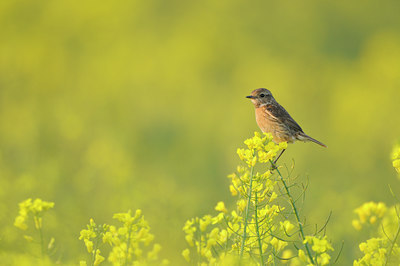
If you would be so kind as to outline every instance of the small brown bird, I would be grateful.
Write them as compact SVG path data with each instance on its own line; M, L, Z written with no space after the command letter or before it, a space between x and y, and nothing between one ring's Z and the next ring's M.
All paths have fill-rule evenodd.
M280 142L287 141L288 143L292 143L298 140L306 142L309 141L316 143L324 147L328 147L326 145L320 142L304 133L302 129L283 107L275 100L270 91L264 88L260 88L253 91L250 96L245 96L251 99L255 107L256 119L258 125L264 133L271 133L275 142ZM281 153L275 161L279 158L283 151Z

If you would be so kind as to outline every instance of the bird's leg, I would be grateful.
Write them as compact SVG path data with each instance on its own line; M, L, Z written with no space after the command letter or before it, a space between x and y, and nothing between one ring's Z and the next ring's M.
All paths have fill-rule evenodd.
M286 149L283 149L274 161L273 164L275 166L278 160Z

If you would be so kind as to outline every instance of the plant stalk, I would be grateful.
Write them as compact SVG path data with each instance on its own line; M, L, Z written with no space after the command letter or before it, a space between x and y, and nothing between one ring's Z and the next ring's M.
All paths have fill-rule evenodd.
M386 258L385 266L387 265L390 259L391 254L398 238L400 233L400 220L399 222L399 226L397 230L396 234L391 246L388 254Z
M129 252L131 237L132 227L132 223L129 227L128 234L127 244L126 253L125 265L128 265Z
M261 265L264 265L264 260L263 256L262 245L259 231L259 227L257 211L257 203L258 199L257 190L255 193L255 220L256 228L257 238L259 246L260 258Z
M286 183L277 167L276 166L272 161L270 161L272 165L277 172L284 187L290 203L293 210L295 214L296 220L298 224L301 237L306 250L308 256L312 264L315 264L313 257L312 257L310 249L308 243L304 243L305 239L305 237L303 227L300 219L299 214L292 196L290 193L289 188Z
M251 200L252 190L252 186L254 170L254 166L251 167L250 177L250 181L248 191L248 200L246 208L245 219L245 221L243 231L241 247L240 254L240 258L244 257L243 256L244 251L244 247L247 236L247 230L248 222L250 211ZM253 153L253 156L255 156L255 150Z
M40 241L41 251L41 256L43 260L45 254L44 245L44 239L43 234L42 227L39 221L39 217L36 215L35 214L35 219L36 221L34 222L38 224L37 229L39 232Z

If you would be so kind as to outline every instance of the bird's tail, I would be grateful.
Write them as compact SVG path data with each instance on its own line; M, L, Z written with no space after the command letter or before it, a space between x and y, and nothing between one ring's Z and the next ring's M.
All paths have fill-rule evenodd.
M304 141L310 141L320 145L321 146L326 148L328 147L324 144L302 132L303 133L300 133L297 137L299 140Z

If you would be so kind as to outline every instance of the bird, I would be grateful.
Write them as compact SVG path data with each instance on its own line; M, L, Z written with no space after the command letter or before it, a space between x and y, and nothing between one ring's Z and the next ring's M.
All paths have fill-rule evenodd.
M296 141L313 142L323 147L327 148L327 146L321 142L307 135L299 125L279 103L275 99L270 91L265 88L260 88L252 91L251 95L245 97L250 99L254 105L255 109L256 121L259 127L263 133L270 133L273 137L273 141L278 143L285 141L288 143L293 143ZM285 150L283 150L275 160L276 162Z

